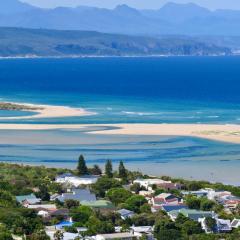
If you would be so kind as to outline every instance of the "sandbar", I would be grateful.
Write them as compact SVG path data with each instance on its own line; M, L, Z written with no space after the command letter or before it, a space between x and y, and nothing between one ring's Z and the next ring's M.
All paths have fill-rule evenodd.
M9 104L15 104L20 106L24 106L27 108L21 110L27 112L32 112L33 114L34 115L26 116L18 116L4 117L0 117L0 120L12 120L29 119L33 119L52 118L69 117L86 116L93 115L96 113L90 112L82 108L76 108L65 106L42 105L41 105L25 103L20 103L12 102ZM15 110L11 110L9 111L13 111Z
M196 137L201 138L225 142L234 143L240 144L240 125L229 124L223 125L225 124L87 124L23 124L0 124L0 130L52 130L63 129L82 130L90 134L117 135L143 135L176 136ZM91 131L87 129L91 128ZM94 128L98 130L92 130Z

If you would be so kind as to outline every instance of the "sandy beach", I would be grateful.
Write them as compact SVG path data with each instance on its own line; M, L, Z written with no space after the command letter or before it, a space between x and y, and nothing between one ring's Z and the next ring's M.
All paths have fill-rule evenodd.
M104 128L101 130L89 131L90 134L117 135L142 135L177 136L181 136L198 137L207 139L232 143L240 143L240 125L222 125L200 124L93 124L89 125L81 124L0 124L0 130L42 130L65 129L71 129L75 130L79 129L84 130L87 132L89 127L94 128Z
M13 119L11 120L17 119L15 120L24 119L31 119L50 118L69 117L82 116L86 116L93 115L96 113L86 111L85 109L81 108L75 108L64 106L43 105L32 104L26 103L20 103L12 102L10 103L16 104L20 104L25 106L28 107L36 108L36 110L24 110L24 111L33 113L33 115L27 116L20 116L4 117L0 117L0 120L8 120Z

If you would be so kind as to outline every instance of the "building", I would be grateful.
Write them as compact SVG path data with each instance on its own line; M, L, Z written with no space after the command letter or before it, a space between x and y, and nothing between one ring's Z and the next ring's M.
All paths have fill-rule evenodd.
M189 218L195 221L197 221L201 218L211 217L213 218L215 217L215 213L214 212L206 211L201 211L193 209L181 209L179 210L175 210L168 212L168 214L172 220L173 221L175 221L179 214L183 214L184 216Z
M49 211L53 211L57 210L57 208L55 204L37 204L35 205L28 205L27 208L32 209L38 211L44 210Z
M96 201L96 197L95 194L91 193L89 189L74 189L70 192L61 194L62 195L57 195L51 196L51 200L53 201L57 199L61 202L65 202L67 200L76 200L80 202L85 201Z
M74 187L78 187L82 185L90 185L96 183L99 177L97 176L90 175L82 176L81 177L75 176L70 173L65 173L67 174L63 174L56 177L55 181L58 183L64 184L68 184Z
M28 194L30 195L24 195L16 196L16 198L17 202L18 202L25 205L29 205L36 204L41 202L41 199L39 198L35 198L37 197L33 194Z
M154 185L158 186L159 185L169 183L171 183L171 181L167 181L160 179L137 179L133 181L133 183L137 183L138 184L142 187L146 188L148 191L149 187L151 191L151 187Z
M189 208L185 205L180 203L178 204L163 204L161 207L161 209L167 212L176 211L183 209L187 209Z
M83 201L82 200L81 205L90 207L96 209L114 209L114 208L113 204L109 201L105 200L97 200L95 201Z
M179 198L173 195L174 194L166 193L162 193L158 195L157 196L152 198L152 205L154 206L156 205L161 206L163 204L176 204L174 205L178 204L181 200L181 198Z
M232 228L239 228L240 226L240 219L234 219L231 223Z
M206 232L204 233L227 233L232 231L231 221L230 220L220 219L216 217L214 218L216 222L216 223L215 227L211 230L209 230L206 224L205 219L207 218L203 217L205 218L199 218L198 220L201 224L202 229Z
M127 232L121 232L123 233L118 233L106 234L102 234L96 235L95 239L98 240L110 240L114 239L118 240L122 239L120 240L129 240L136 239L137 237L137 236L133 234L135 233Z
M143 235L147 237L148 240L153 240L154 238L153 231L154 227L152 226L134 226L130 227L130 228L133 234L135 235L139 238L143 236Z
M136 214L134 212L126 209L123 209L119 210L116 212L120 214L122 219L125 220L128 218L130 218L134 216Z

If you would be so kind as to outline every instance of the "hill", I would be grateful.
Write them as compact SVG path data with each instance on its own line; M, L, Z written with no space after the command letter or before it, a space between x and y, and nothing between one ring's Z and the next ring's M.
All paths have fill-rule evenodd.
M158 55L212 55L227 55L231 54L230 48L217 46L212 43L208 43L188 37L164 36L157 38L133 36L114 34L106 34L97 32L87 31L52 30L36 29L10 28L0 28L0 57L21 57L32 56L47 57L92 56L135 56Z

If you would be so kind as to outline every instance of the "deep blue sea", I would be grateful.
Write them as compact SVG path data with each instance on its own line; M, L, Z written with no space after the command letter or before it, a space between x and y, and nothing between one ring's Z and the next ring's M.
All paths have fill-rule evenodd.
M240 57L163 57L161 58L93 58L71 59L14 59L0 60L0 100L42 104L63 105L75 107L82 107L98 114L92 116L48 119L0 120L0 123L97 123L185 123L240 123ZM94 136L78 131L1 131L0 132L1 143L0 148L0 161L70 167L75 167L78 155L82 153L86 156L89 164L99 163L101 165L106 159L110 158L117 163L122 158L130 168L144 170L148 173L159 175L166 174L174 176L222 181L240 185L240 146L235 144L228 144L192 138L177 137L129 136ZM2 111L0 116L24 115L27 113Z

